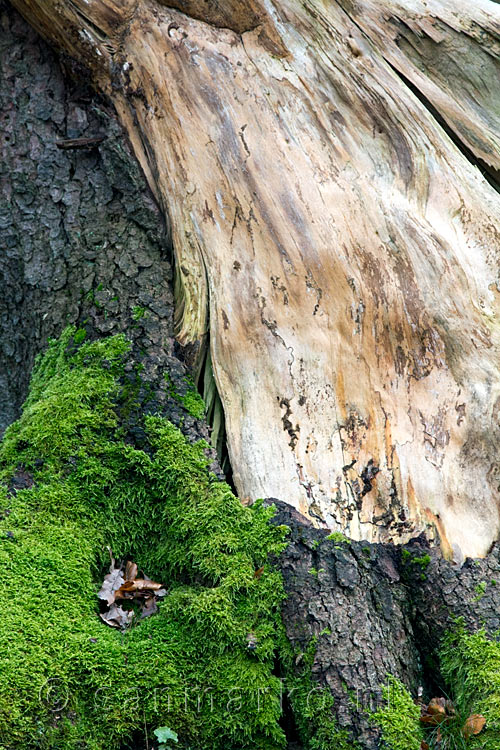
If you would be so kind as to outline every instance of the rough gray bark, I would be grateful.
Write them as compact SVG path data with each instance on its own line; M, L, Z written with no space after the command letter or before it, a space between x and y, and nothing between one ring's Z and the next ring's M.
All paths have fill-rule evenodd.
M131 366L140 359L143 365L143 382L154 386L144 408L161 410L193 437L208 437L207 428L189 416L175 399L170 398L163 375L168 372L178 393L186 391L186 368L175 354L171 250L167 227L112 109L91 90L83 78L64 75L59 59L42 39L6 1L0 0L0 104L3 134L0 164L0 317L2 332L0 344L0 434L17 416L26 395L33 359L39 351L69 323L85 327L91 336L125 333L134 343ZM98 145L85 148L59 148L66 140L98 137L104 137Z
M291 530L289 545L283 554L280 563L288 596L283 606L283 617L288 638L299 653L305 651L313 638L318 638L312 673L315 683L328 687L335 699L334 709L339 725L347 729L365 750L377 750L381 734L368 720L366 709L375 710L381 699L381 691L389 673L401 680L416 696L418 687L423 685L429 698L444 687L437 668L437 652L443 635L453 624L454 618L463 617L466 627L473 631L483 626L490 637L496 635L500 625L500 587L491 581L500 581L500 548L497 544L488 556L481 560L467 560L462 567L450 563L419 539L404 547L351 541L346 543L328 539L329 531L314 528L309 520L285 503L273 500L279 509L274 522L287 524ZM431 561L425 566L411 561L429 555ZM300 674L302 666L299 658L295 670Z

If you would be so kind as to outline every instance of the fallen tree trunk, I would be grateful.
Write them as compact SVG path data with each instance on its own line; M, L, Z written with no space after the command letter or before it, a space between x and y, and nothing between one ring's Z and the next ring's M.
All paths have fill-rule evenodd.
M176 9L154 1L44 2L16 0L15 6L58 47L91 69L94 83L112 98L152 188L171 218L177 266L178 341L203 342L208 330L215 376L225 410L229 451L240 496L275 495L288 498L297 508L356 538L404 541L424 529L438 537L447 555L484 555L499 532L498 493L498 203L497 193L392 68L397 68L431 102L457 137L487 165L498 166L497 91L490 88L497 72L499 9L488 1L451 11L447 3L324 3L306 1L231 3L224 11L201 2L175 3Z

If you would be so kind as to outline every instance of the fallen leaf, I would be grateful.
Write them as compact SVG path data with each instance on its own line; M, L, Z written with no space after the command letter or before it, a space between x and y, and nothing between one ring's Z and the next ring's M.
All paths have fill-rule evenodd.
M432 698L427 707L427 712L433 714L446 714L446 702L444 698L440 697L441 698Z
M440 697L437 697L432 699L427 706L422 706L422 713L420 719L421 723L433 726L437 726L452 719L456 713L452 703L444 698Z
M124 591L138 591L145 590L154 591L158 590L162 588L162 584L149 580L144 579L140 579L130 580L126 579L120 588Z
M429 746L426 742L422 740L420 750L429 750Z
M153 595L144 600L144 602L141 613L141 619L143 619L150 616L158 611L158 608L156 603L156 599Z
M125 581L132 581L136 579L138 572L138 568L136 564L130 561L127 561L125 572Z
M483 729L486 723L486 719L482 715L476 714L471 714L466 721L463 728L463 734L466 739L469 739L471 736L479 734Z
M134 616L134 612L125 610L120 606L113 603L108 611L100 614L101 619L109 626L124 629L129 625Z
M124 581L115 594L115 599L132 599L143 598L152 592L165 591L162 587L162 584L143 579L137 579L133 581Z
M167 591L161 584L154 581L144 574L143 578L137 579L138 569L137 564L129 560L124 567L122 563L119 567L115 567L115 560L109 547L108 548L111 562L110 571L105 577L101 589L98 593L98 598L107 605L108 610L100 614L101 619L110 626L124 629L129 625L135 613L132 609L116 604L117 601L134 603L139 610L141 619L156 613L158 609L156 600L167 595Z
M264 570L265 565L256 570L254 574L254 578L260 578Z
M104 600L110 607L114 602L116 597L116 593L125 582L120 568L113 568L105 577L101 588L98 594L99 599Z

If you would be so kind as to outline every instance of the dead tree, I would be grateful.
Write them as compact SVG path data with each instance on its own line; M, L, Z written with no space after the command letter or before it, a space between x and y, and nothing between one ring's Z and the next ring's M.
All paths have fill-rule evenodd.
M496 182L500 160L499 109L500 6L488 0L331 0L169 0L14 0L14 5L58 49L87 71L95 86L113 101L152 190L171 222L176 261L177 337L182 344L209 345L215 378L225 411L229 451L236 485L241 497L275 496L357 539L404 541L424 530L439 539L446 554L483 555L499 534L500 347L499 210Z

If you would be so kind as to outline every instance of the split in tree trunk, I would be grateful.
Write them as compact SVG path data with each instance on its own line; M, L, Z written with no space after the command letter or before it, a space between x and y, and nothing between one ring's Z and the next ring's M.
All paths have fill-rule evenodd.
M499 360L498 194L405 83L410 80L479 161L498 168L498 5L488 2L450 6L445 0L323 3L318 0L233 2L223 8L196 0L167 5L153 0L74 2L15 0L15 6L57 46L91 70L95 85L112 98L153 191L171 218L177 277L177 335L180 343L203 342L209 328L214 373L225 412L229 452L240 497L280 496L317 520L359 539L404 541L424 530L438 537L447 556L484 555L499 532L498 406L500 397Z

